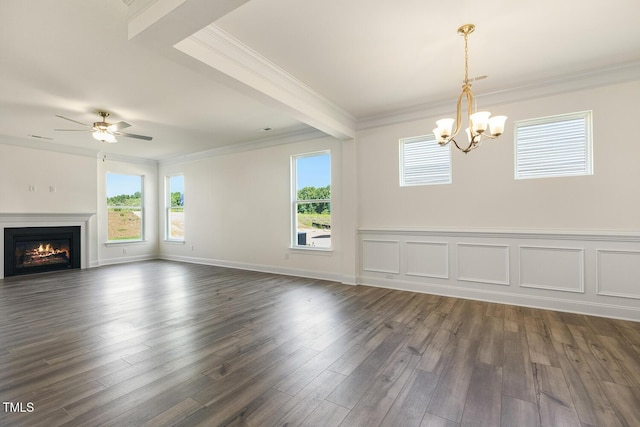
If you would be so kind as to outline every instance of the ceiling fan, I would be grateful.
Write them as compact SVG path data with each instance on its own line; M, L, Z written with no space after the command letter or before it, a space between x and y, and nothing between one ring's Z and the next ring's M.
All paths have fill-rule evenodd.
M113 143L117 142L115 136L120 136L151 141L153 137L122 132L120 130L131 126L130 124L123 121L112 124L105 121L110 115L108 112L98 111L98 115L100 115L102 120L95 122L91 125L86 124L57 114L56 117L90 128L88 129L53 129L56 131L87 131L91 132L94 138L102 142Z

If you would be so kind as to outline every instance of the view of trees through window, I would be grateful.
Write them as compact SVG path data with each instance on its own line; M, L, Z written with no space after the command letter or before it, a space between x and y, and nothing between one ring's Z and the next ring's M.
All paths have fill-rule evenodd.
M108 241L141 240L143 237L143 207L142 184L142 176L107 173L107 200L108 222Z
M295 190L294 211L296 220L295 227L294 246L299 246L325 248L331 248L331 222L330 153L323 152L318 154L304 155L295 157Z
M168 176L166 180L167 192L167 209L166 213L167 227L167 239L174 240L184 240L184 176L180 175L173 176Z

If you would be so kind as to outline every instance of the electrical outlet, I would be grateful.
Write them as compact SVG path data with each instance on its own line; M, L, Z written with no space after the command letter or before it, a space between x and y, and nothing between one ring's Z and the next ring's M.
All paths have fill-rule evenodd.
M127 249L125 248L123 248L122 251L123 254L127 254Z
M194 251L195 249L195 245L191 245L191 251Z

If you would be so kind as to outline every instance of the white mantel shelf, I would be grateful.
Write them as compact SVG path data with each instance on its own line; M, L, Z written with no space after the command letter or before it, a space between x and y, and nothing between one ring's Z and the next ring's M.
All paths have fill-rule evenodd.
M70 221L86 221L92 216L96 214L95 212L91 213L4 213L0 212L0 223L27 222L34 222L59 221L63 222Z

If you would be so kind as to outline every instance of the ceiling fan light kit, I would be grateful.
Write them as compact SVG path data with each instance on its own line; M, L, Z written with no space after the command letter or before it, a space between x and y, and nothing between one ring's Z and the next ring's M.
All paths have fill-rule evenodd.
M103 120L94 122L92 126L57 114L57 117L88 127L93 137L100 142L113 143L117 143L116 136L121 136L151 141L153 137L122 132L120 130L131 126L130 124L123 121L113 124L107 122L106 119L111 115L107 112L99 111L97 112ZM84 129L54 129L57 131L80 131Z
M97 140L102 142L113 143L117 142L114 135L113 135L109 133L105 130L98 130L93 132L92 131L92 136Z
M472 33L475 29L475 25L471 24L465 24L456 31L464 37L465 49L465 76L462 87L462 91L457 102L457 110L456 119L451 118L447 118L436 121L437 127L433 131L437 141L440 145L444 146L451 142L460 150L466 154L470 151L478 147L481 141L485 139L494 139L503 134L507 116L497 116L491 117L491 113L486 111L473 112L474 98L471 88L471 84L468 75L468 35ZM463 100L466 100L468 126L465 130L468 140L468 145L459 145L455 138L461 130L462 116L462 106Z
M94 122L92 128L93 129L92 135L95 139L102 142L113 143L117 142L114 135L108 131L112 125L106 122L107 116L108 118L110 114L106 112L97 112L102 118L102 122Z

